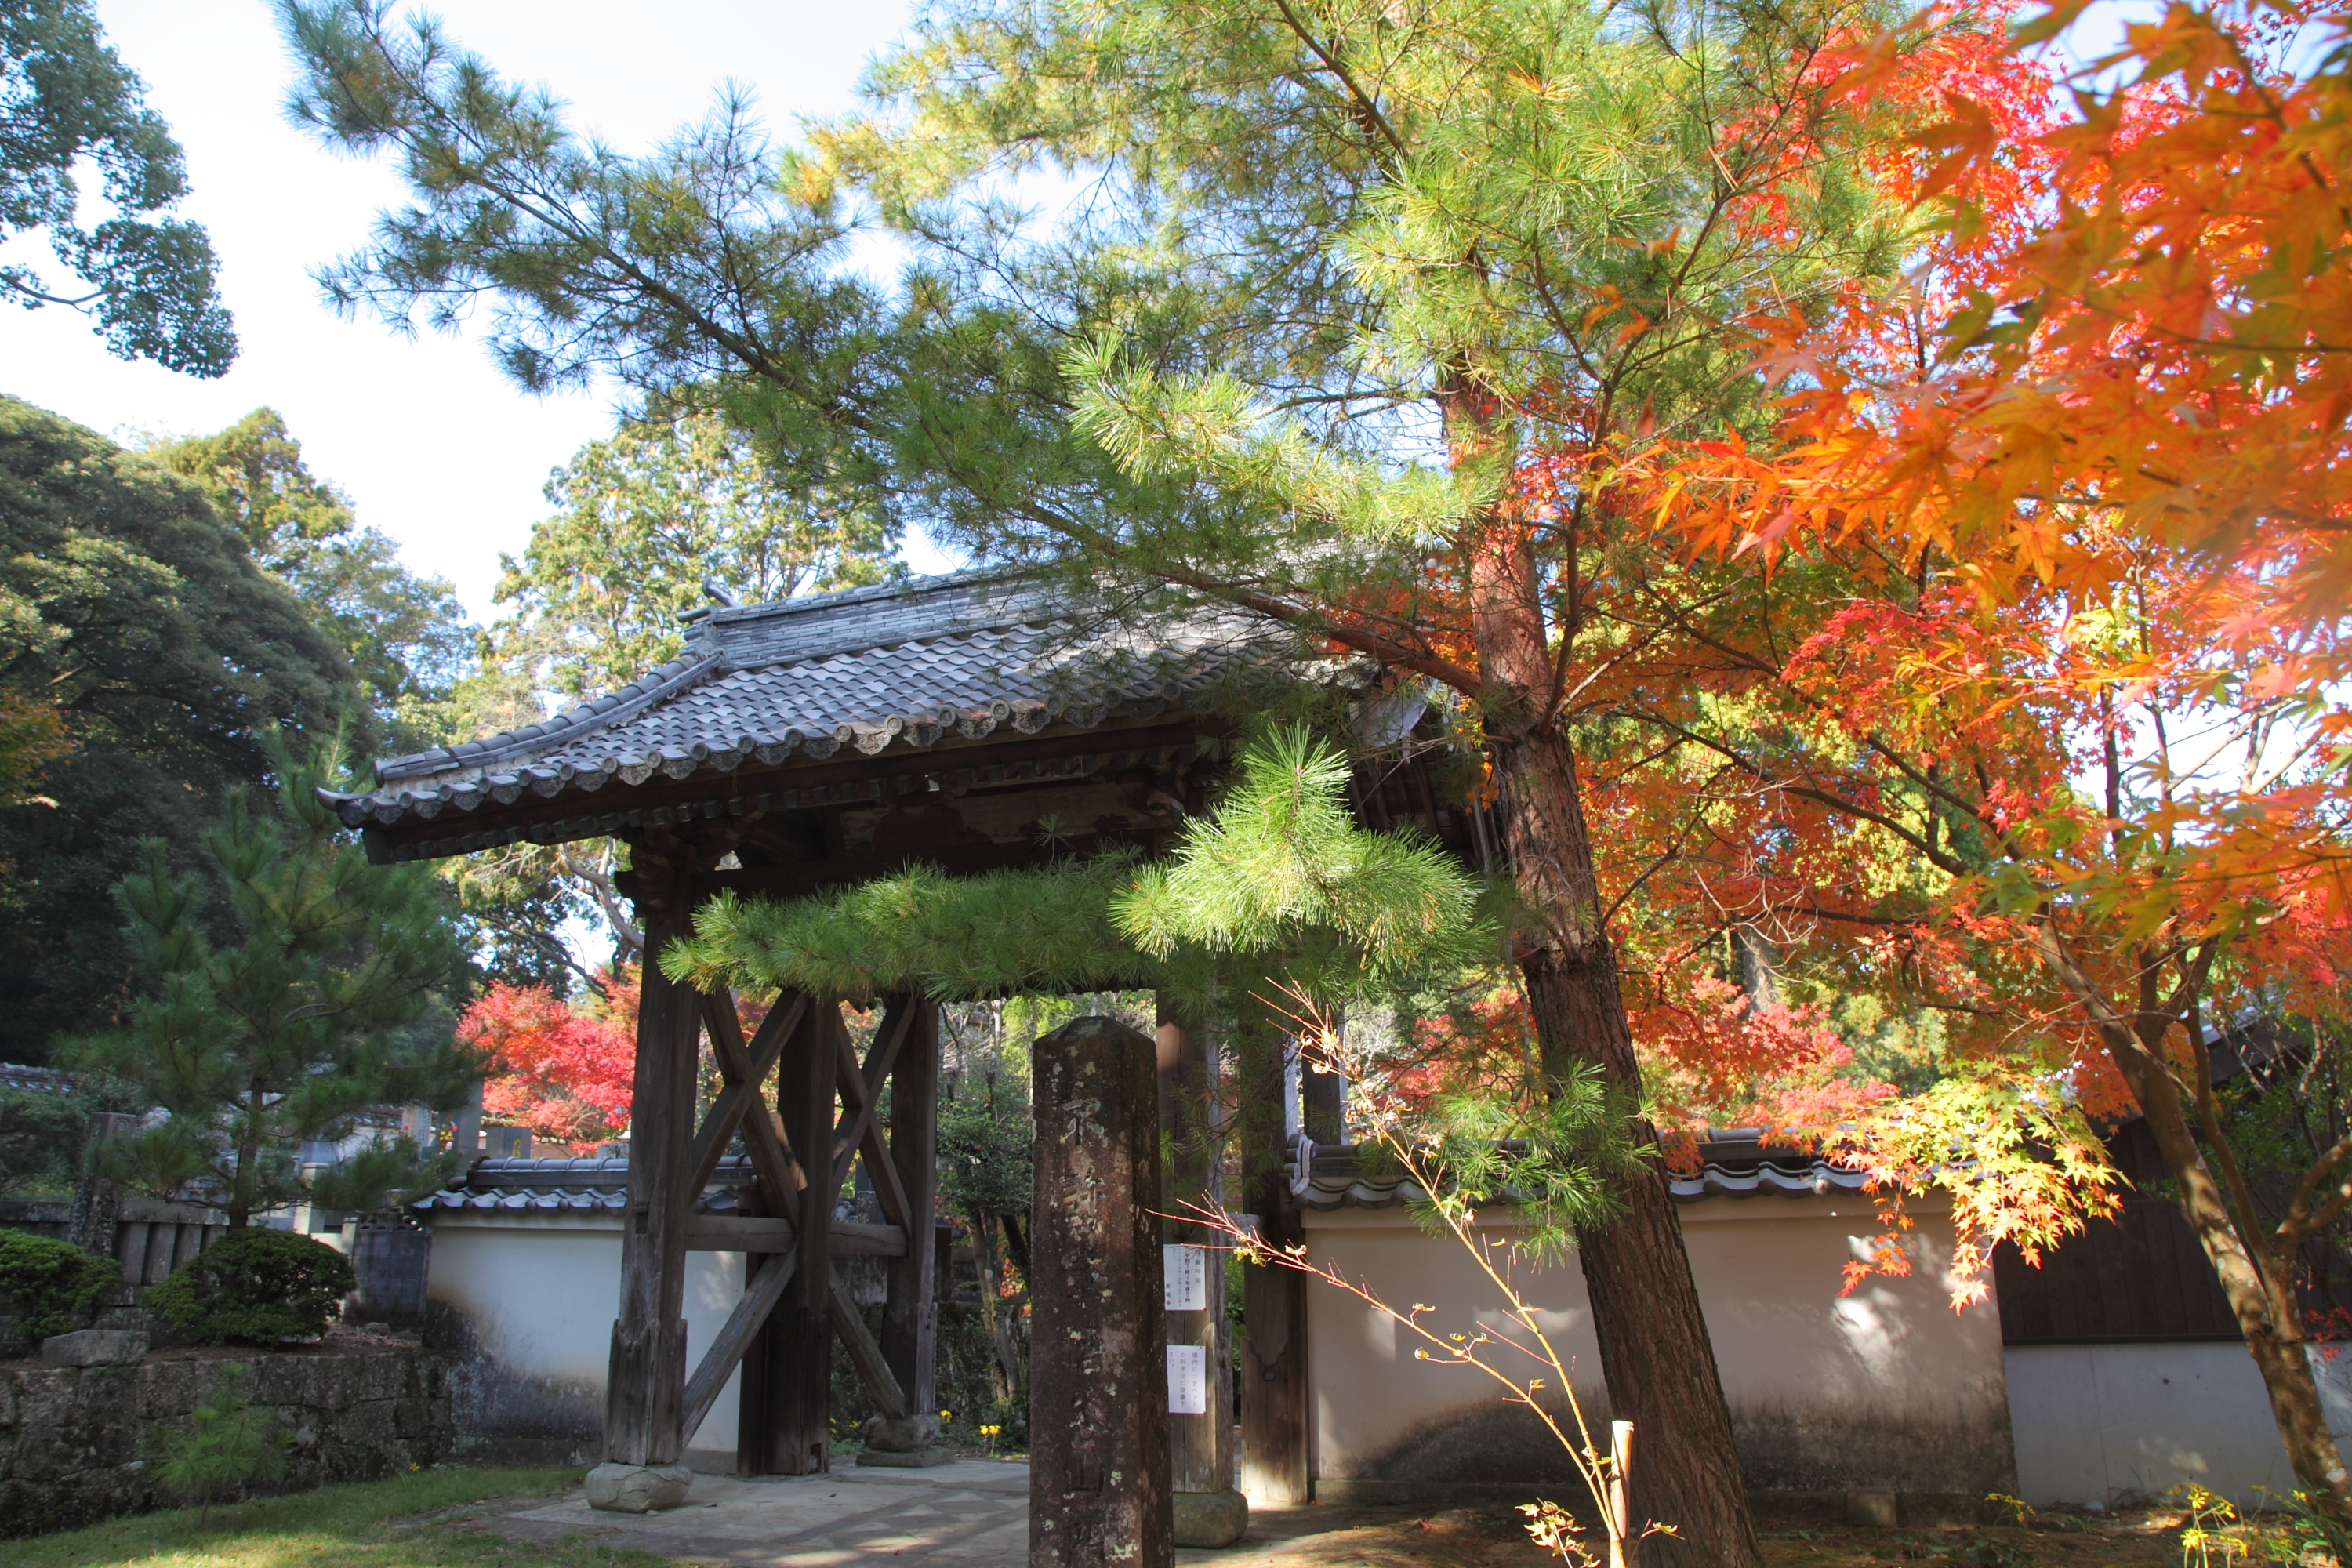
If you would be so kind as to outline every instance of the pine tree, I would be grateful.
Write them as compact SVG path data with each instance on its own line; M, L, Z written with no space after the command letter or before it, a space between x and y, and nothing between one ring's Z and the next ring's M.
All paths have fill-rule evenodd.
M274 1408L252 1405L243 1392L244 1365L233 1363L223 1365L213 1391L192 1410L185 1428L158 1434L156 1479L166 1490L200 1506L199 1527L208 1522L210 1506L257 1481L275 1481L286 1469L288 1437Z
M299 758L275 735L267 738L279 782L275 808L245 789L231 790L204 846L227 918L216 928L197 879L172 873L159 842L145 845L146 866L120 887L146 994L132 1003L122 1028L73 1044L75 1058L136 1084L169 1114L165 1121L101 1148L98 1156L130 1184L162 1197L193 1191L225 1210L233 1227L304 1194L331 1207L374 1207L388 1193L440 1173L415 1147L384 1140L306 1186L296 1161L302 1142L348 1131L356 1114L372 1106L413 1103L452 1109L465 1098L472 1059L453 1042L448 996L463 983L462 959L446 891L427 867L373 867L318 796L320 786L342 782L330 742Z

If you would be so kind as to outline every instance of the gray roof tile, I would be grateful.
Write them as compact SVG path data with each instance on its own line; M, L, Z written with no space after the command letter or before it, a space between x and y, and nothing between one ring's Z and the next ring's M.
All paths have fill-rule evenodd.
M1750 1139L1718 1137L1699 1143L1696 1171L1669 1170L1669 1191L1677 1203L1694 1203L1711 1197L1805 1196L1861 1194L1868 1179L1865 1172L1832 1163L1801 1151L1767 1147ZM1299 1138L1286 1168L1292 1194L1301 1207L1323 1212L1346 1207L1378 1209L1425 1199L1422 1186L1379 1160L1366 1161L1364 1149L1354 1145L1321 1146Z
M1058 723L1090 729L1115 714L1141 721L1185 702L1243 665L1263 658L1276 630L1270 622L1235 613L1193 614L1141 629L1096 619L1030 578L975 572L691 615L688 653L607 695L538 723L449 747L378 761L374 791L321 795L349 826L392 826L535 796L598 792L614 781L634 787L659 773L674 779L795 757L823 760L846 746L871 756L894 747L925 748L951 734L975 740L1005 726L1027 735Z

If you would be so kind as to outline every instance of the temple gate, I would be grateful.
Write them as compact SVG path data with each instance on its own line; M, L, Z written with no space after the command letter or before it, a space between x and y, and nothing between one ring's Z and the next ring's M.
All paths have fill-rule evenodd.
M632 866L617 880L656 954L720 890L790 899L929 862L953 874L1025 866L1123 843L1154 854L1213 798L1236 727L1228 709L1247 678L1297 678L1271 622L1198 613L1165 625L1126 626L1013 574L971 574L689 615L686 656L583 707L514 731L376 763L377 788L331 802L382 863L608 836L628 844ZM940 1045L937 1008L917 996L889 996L871 1047L855 1055L835 998L785 993L747 1040L731 995L702 995L646 963L638 1024L621 1296L612 1337L604 1439L608 1462L658 1476L625 1489L625 1506L663 1501L688 1439L740 1364L739 1468L745 1474L823 1471L830 1461L829 1379L836 1334L886 1423L878 1453L925 1463L936 1396L935 1208ZM1291 1276L1254 1268L1242 1356L1239 1465L1262 1502L1307 1500L1303 1300ZM1171 1416L1157 1368L1107 1381L1131 1422L1165 1423L1166 1442L1139 1450L1158 1470L1132 1484L1177 1493L1178 1534L1204 1545L1235 1538L1241 1520L1228 1380L1211 1375L1198 1412ZM1177 1154L1155 1201L1222 1200L1194 1115L1213 1079L1205 1029L1165 1006L1116 1121L1128 1140L1163 1127ZM1484 837L1473 812L1442 804L1412 755L1357 772L1355 808L1370 826L1412 822L1475 861ZM686 1254L698 1248L746 1254L745 1292L698 1363L688 1367L681 1306ZM1207 1367L1225 1365L1224 1313L1150 1302L1136 1344L1197 1346ZM1088 1534L1036 1531L1079 1505L1033 1473L1033 1543L1040 1563L1093 1563ZM835 1277L833 1259L856 1254L889 1259L880 1335L871 1333ZM1281 1237L1287 1199L1263 1156L1242 1204ZM701 1201L723 1155L740 1148L754 1178L720 1215ZM877 1197L882 1224L837 1221L834 1198L858 1164ZM1388 710L1409 731L1423 705L1383 698L1375 668L1355 668L1373 724ZM1033 1389L1081 1374L1043 1334L1033 1346ZM1160 1258L1137 1258L1120 1300L1160 1293ZM722 1088L698 1123L695 1077L706 1040ZM1040 1160L1037 1213L1065 1204Z

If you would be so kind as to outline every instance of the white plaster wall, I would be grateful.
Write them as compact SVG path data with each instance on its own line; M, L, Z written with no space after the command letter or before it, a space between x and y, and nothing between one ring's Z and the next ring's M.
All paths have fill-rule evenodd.
M1997 1310L1987 1301L1955 1313L1949 1303L1950 1226L1936 1215L1920 1216L1911 1277L1876 1279L1841 1299L1842 1267L1879 1231L1869 1205L1835 1200L1763 1197L1684 1205L1683 1230L1751 1486L1772 1492L1835 1491L1864 1487L1978 1495L2009 1480L2008 1404ZM1550 1468L1540 1435L1496 1415L1498 1388L1468 1371L1413 1361L1410 1337L1380 1314L1326 1285L1308 1292L1315 1474L1321 1478L1507 1481ZM1339 1210L1307 1215L1309 1252L1365 1280L1391 1304L1433 1306L1424 1321L1444 1332L1501 1328L1500 1294L1454 1239L1424 1236L1403 1210ZM1580 1267L1572 1254L1549 1268L1521 1271L1516 1284L1570 1365L1591 1419L1607 1415ZM1433 1469L1430 1455L1468 1447L1470 1465Z
M2241 1503L2259 1502L2259 1489L2285 1494L2296 1485L2258 1372L2243 1345L2231 1342L2010 1346L2006 1352L2021 1493L2029 1503L2110 1503L2129 1493L2154 1496L2192 1480ZM2338 1447L2352 1456L2352 1352L2329 1361L2314 1350L2313 1363Z
M616 1222L577 1215L450 1214L435 1217L427 1297L463 1316L495 1375L543 1388L551 1395L602 1407L620 1283L621 1229ZM684 1297L689 1372L741 1294L745 1263L742 1253L689 1252ZM724 1452L730 1468L736 1443L739 1374L731 1374L701 1426L688 1439L688 1450Z

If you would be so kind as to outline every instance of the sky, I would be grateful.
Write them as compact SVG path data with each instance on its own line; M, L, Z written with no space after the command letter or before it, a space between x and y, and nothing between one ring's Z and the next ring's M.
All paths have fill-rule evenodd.
M501 552L519 552L547 507L540 492L549 472L584 443L610 432L618 401L611 391L531 397L502 379L477 341L425 331L404 340L372 318L341 321L322 302L308 271L362 242L375 213L404 194L392 171L328 152L281 113L291 69L265 0L97 0L100 24L186 152L191 194L177 211L208 227L242 347L233 370L209 382L110 355L81 315L53 306L32 313L0 307L0 389L110 436L199 434L224 427L265 404L283 415L313 471L349 492L362 521L397 539L411 569L448 578L475 618L489 618ZM709 110L722 78L744 84L776 129L850 109L864 63L906 26L907 0L676 0L659 8L617 0L447 0L434 6L452 36L510 77L547 84L572 105L573 123L625 151L645 150ZM919 571L952 563L918 539L907 553ZM47 258L46 245L34 240L26 260Z

